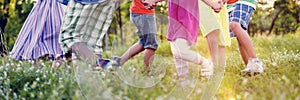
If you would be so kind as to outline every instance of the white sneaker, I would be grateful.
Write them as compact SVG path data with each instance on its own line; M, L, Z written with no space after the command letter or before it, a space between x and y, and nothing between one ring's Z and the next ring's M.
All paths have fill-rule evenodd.
M260 74L261 73L265 70L265 66L260 60L256 59L250 59L249 58L248 63L245 69L242 70L243 73L252 73L252 72Z
M201 73L201 76L210 77L213 75L213 69L214 71L213 67L213 63L209 60L205 59L201 65L200 69Z

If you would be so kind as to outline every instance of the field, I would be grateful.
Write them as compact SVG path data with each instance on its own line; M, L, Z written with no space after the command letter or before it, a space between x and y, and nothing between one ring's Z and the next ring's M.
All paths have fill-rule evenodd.
M62 65L56 72L52 71L50 62L45 61L41 61L38 68L32 67L32 62L16 61L7 57L0 58L0 99L48 99L52 100L61 99L93 99L104 99L145 100L180 99L192 99L198 100L208 91L204 91L207 86L207 80L199 77L196 65L190 64L191 80L195 83L186 87L179 85L176 78L176 72L170 52L169 46L167 41L163 41L160 46L155 59L154 64L148 73L142 66L142 53L131 60L120 69L112 72L102 71L93 71L87 70L88 66L79 61L74 61L72 65ZM224 100L238 100L242 99L251 100L300 100L300 37L295 35L290 35L282 37L280 36L274 37L252 37L258 57L264 62L267 67L266 71L262 74L250 77L239 73L245 66L243 63L237 47L237 43L235 39L232 40L232 45L226 49L226 71L220 86L216 92L212 98ZM204 56L209 57L207 46L204 39L200 39L197 46L194 49ZM121 55L128 46L124 48L120 47L107 52L104 57L109 57L112 55Z

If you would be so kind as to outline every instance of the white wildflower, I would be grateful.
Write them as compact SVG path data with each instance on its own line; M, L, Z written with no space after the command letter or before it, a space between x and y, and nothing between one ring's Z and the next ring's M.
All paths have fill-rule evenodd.
M52 92L54 96L57 96L58 94L58 92L54 90Z
M35 96L34 93L30 93L30 97L33 98Z
M36 82L37 80L39 83L40 79L41 78L36 78Z
M16 99L19 97L17 95L14 91L13 96L13 98Z

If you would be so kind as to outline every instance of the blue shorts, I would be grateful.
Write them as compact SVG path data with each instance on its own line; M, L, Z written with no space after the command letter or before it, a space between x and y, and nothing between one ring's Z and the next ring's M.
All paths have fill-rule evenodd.
M130 13L130 18L131 22L135 25L137 30L136 32L139 37L139 43L146 49L152 49L156 50L158 46L158 41L157 30L155 16L154 14L140 14Z
M232 22L236 22L240 23L242 27L244 30L248 30L248 26L250 21L250 19L255 9L253 7L243 4L237 4L236 3L235 8L233 11L229 12L229 21Z

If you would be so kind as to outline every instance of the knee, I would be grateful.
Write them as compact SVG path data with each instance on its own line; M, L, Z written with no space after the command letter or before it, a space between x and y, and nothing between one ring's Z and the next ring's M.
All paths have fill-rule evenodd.
M177 59L184 59L186 55L187 56L190 54L184 51L183 49L182 51L175 53L173 53L173 57Z
M229 24L230 30L234 31L238 28L241 27L240 24L241 23L234 22L230 22Z

